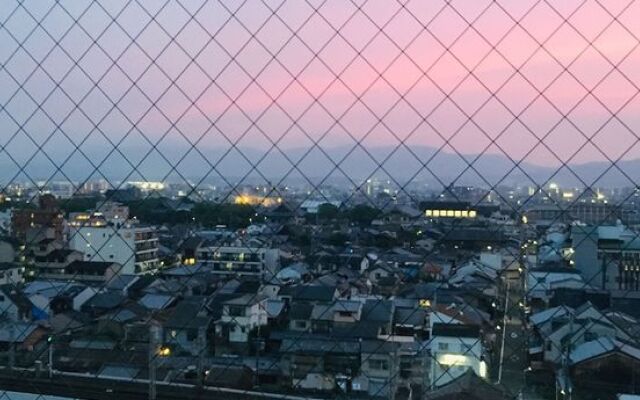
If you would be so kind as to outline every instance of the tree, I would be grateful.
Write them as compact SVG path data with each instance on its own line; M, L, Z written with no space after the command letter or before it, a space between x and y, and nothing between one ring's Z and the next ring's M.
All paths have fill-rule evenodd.
M370 225L372 221L378 217L382 213L379 209L366 205L361 205L355 206L348 211L348 217L350 221L359 225Z
M328 203L324 203L318 207L317 216L319 220L323 221L327 221L335 219L339 216L339 209L335 205Z

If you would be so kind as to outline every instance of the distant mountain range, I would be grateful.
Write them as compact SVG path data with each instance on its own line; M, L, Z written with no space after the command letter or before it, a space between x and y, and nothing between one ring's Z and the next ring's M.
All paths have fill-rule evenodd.
M411 181L435 185L452 183L485 186L493 186L499 184L525 186L553 182L566 186L622 187L635 185L632 180L640 179L640 160L621 161L615 169L609 162L595 162L566 166L544 166L523 162L517 166L504 155L490 154L479 155L467 154L463 156L449 152L437 152L434 148L423 146L406 148L402 147L384 146L364 149L341 146L324 149L304 148L275 149L199 147L199 152L180 145L163 145L143 159L151 147L121 147L119 153L96 147L83 150L90 162L78 153L73 154L53 179L80 181L105 177L110 181L159 180L179 181L181 175L193 181L200 181L214 165L215 169L204 181L213 182L227 181L235 183L241 180L255 182L299 182L307 179L316 184L320 182L359 184L371 177L383 180L392 179L402 186ZM27 164L23 174L7 154L0 153L0 180L4 185L18 173L17 181L25 181L27 175L36 180L49 179L56 170L52 162L40 152ZM59 166L71 153L71 149L57 148L46 153ZM21 154L10 154L18 164L24 165L28 156ZM103 175L96 172L94 166L98 166ZM138 172L133 172L133 165L138 167Z

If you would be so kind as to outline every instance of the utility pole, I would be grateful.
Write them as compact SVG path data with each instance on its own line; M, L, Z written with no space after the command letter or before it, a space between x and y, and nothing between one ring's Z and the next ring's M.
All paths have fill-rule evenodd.
M198 388L202 388L204 384L204 359L206 347L206 332L204 327L199 327L198 331L198 335L197 337L199 353L198 354L198 359L197 372L198 376L197 381Z
M265 310L262 302L258 302L257 326L256 340L255 342L256 350L255 359L256 357L255 364L255 370L254 387L259 386L259 360L260 356L261 336L261 310Z
M49 335L48 340L49 344L48 359L48 371L49 379L53 379L53 371L54 351L54 337Z
M161 341L162 329L158 324L153 321L151 322L149 336L149 352L148 356L149 358L148 362L149 374L149 400L156 400L157 395L156 388L156 378L157 358L159 355L159 349Z
M504 356L505 345L507 326L507 317L509 298L510 283L508 279L506 285L505 302L503 321L502 336L501 345L499 366L498 375L498 384L502 383L501 382L503 370Z
M9 338L10 342L9 349L9 368L12 373L15 366L15 343L16 339L15 334L15 327L13 323L9 325Z

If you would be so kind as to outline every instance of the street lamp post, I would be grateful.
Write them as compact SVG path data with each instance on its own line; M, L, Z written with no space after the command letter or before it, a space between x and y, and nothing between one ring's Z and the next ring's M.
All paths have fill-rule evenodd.
M49 345L48 350L48 373L49 379L53 379L53 375L54 345L54 338L51 334L47 339Z

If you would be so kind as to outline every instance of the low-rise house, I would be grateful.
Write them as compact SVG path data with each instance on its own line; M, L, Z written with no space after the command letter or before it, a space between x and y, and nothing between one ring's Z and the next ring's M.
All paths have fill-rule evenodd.
M204 351L206 355L211 345L209 340L213 319L209 314L204 306L204 300L201 298L191 298L180 302L173 310L170 316L163 325L163 331L165 343L174 348L174 352L181 353L186 353L193 356L198 355Z
M330 336L318 335L306 335L283 339L280 347L282 374L288 386L309 390L316 390L329 391L339 389L345 392L350 392L352 380L360 374L361 360L361 351L359 341L346 339L337 339Z
M571 386L576 390L586 392L595 396L608 397L611 393L636 392L640 389L640 383L637 376L640 369L640 348L636 344L609 337L602 337L595 340L585 342L577 346L570 352L569 359ZM606 387L602 387L602 382L606 382Z
M7 285L5 284L18 285L24 283L24 275L25 267L17 263L9 262L0 263L0 285Z
M0 288L0 319L12 321L28 321L32 318L33 305L25 294L12 285L2 285Z
M480 329L478 325L450 324L435 323L432 328L430 345L431 357L430 383L432 387L438 387L448 383L462 375L470 369L477 375L484 378L488 376Z
M294 331L299 331L303 332L310 331L311 327L311 316L314 306L308 303L293 303L289 308L289 330Z
M61 289L51 300L50 307L53 314L72 310L79 311L84 303L94 296L98 291L98 289L94 287L77 284L73 284Z
M326 304L331 302L338 297L338 291L336 286L320 285L297 285L284 287L279 292L278 297L287 303L292 304L300 302L304 302L314 304Z
M354 379L352 387L354 392L362 392L372 397L380 397L389 398L391 393L394 393L397 371L397 361L399 344L392 342L377 340L364 340L361 344L361 366L360 375Z
M343 300L340 299L331 304L316 304L313 308L310 318L313 332L331 332L335 326L349 324L353 324L361 320L363 305L361 301Z
M121 267L118 263L110 262L78 261L76 260L67 265L61 270L47 270L47 272L41 272L39 276L44 279L50 280L69 281L74 281L85 282L91 284L102 284L108 282L116 277L121 271Z
M36 323L14 322L0 324L0 351L7 352L12 344L14 344L16 350L29 351L34 351L47 335L47 331Z
M467 370L465 373L450 381L442 386L430 391L426 393L426 398L436 400L513 400L513 395L502 386L493 385L484 379L480 377L472 370Z
M10 263L16 261L17 251L16 253L17 247L17 242L14 247L14 241L8 238L0 238L0 263Z
M632 339L628 332L602 312L590 303L586 303L575 309L565 306L559 306L531 315L529 319L533 329L530 350L530 354L533 360L559 365L567 351L583 343L591 341L601 337L612 337L627 341Z
M99 292L81 305L80 311L94 317L101 315L114 310L122 306L127 299L122 294L115 292Z
M266 296L251 294L245 294L245 295L222 302L222 315L219 321L216 322L216 334L224 338L230 342L241 343L247 343L249 339L249 333L255 328L267 325L269 316L267 310L266 303L268 299Z
M585 282L580 274L577 270L568 268L559 268L555 267L547 268L543 267L530 270L527 275L526 281L527 289L527 296L533 307L539 307L546 308L549 304L555 290L563 288L585 288L590 286L588 282Z
M78 261L82 261L84 258L84 254L80 251L69 249L62 248L58 249L55 249L45 254L36 255L33 258L34 267L38 275L46 279L49 275L63 275L66 267L73 262Z
M383 283L383 281L397 283L400 281L400 272L398 268L389 263L385 261L377 261L373 266L369 268L366 272L367 277L374 287L379 285Z
M147 293L137 302L147 309L155 311L162 310L169 308L175 305L177 301L176 297L166 294Z

